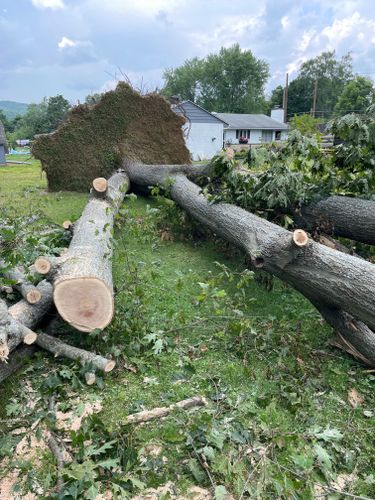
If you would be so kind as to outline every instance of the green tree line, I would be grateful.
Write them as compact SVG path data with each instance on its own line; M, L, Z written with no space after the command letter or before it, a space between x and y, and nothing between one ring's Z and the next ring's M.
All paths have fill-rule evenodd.
M236 44L228 48L221 48L218 53L210 54L203 58L195 58L187 60L179 67L166 69L163 76L165 84L160 92L167 97L177 96L183 100L188 99L210 111L236 113L268 113L274 107L283 105L284 86L278 85L268 97L264 91L270 74L268 63L254 55L251 50L244 50ZM316 88L316 117L326 119L351 113L363 114L369 106L375 102L375 90L372 80L354 74L350 53L338 59L334 51L324 52L302 64L297 75L288 85L288 117L299 116L310 112L313 106L314 94ZM53 132L65 118L70 108L69 102L61 95L45 98L40 103L30 104L25 114L9 121L0 109L0 120L4 124L10 144L14 144L16 139L31 139L37 134ZM100 93L86 96L86 103L93 104L100 99Z

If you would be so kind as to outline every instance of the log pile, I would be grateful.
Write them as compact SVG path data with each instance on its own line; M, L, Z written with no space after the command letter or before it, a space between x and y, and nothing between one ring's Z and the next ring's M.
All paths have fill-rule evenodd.
M336 343L366 364L375 366L375 309L374 305L375 265L355 255L350 255L342 245L330 237L323 237L320 243L313 240L307 232L321 215L330 216L335 229L332 233L371 243L375 242L375 228L372 216L372 202L348 200L353 214L345 225L341 212L343 197L332 197L302 212L303 228L291 232L234 205L223 203L210 204L193 179L209 175L209 165L145 165L124 160L123 169L108 179L94 178L89 200L80 218L74 225L69 221L64 222L65 229L71 232L71 244L59 257L39 256L30 270L45 278L35 286L26 279L29 274L18 268L4 273L23 298L9 309L5 301L0 301L0 381L10 374L12 366L18 367L22 358L30 355L35 345L58 356L63 356L89 364L94 369L85 375L88 384L95 383L95 370L110 372L114 367L114 361L66 344L58 338L34 330L54 303L60 316L76 330L86 332L104 328L111 322L114 312L112 271L112 239L115 216L130 185L144 190L154 186L165 187L167 194L190 215L214 233L245 252L254 268L263 270L290 284L310 301L339 336ZM355 224L356 217L360 222L359 226ZM6 263L0 263L6 269Z
M20 269L7 270L3 273L5 278L15 283L11 286L24 298L9 308L4 300L0 300L0 382L9 375L22 364L22 359L31 356L34 348L25 346L38 346L58 356L64 356L108 373L115 367L115 362L95 354L66 344L56 337L34 331L54 303L62 318L79 331L88 332L104 328L111 322L114 312L112 270L112 242L114 219L129 187L129 180L124 172L119 171L109 179L94 179L89 200L79 220L73 226L65 224L65 228L72 231L72 238L68 249L60 257L39 256L29 271L45 278L36 286L30 283ZM87 383L92 384L95 380L95 373L86 373ZM3 269L7 269L7 263L1 260L0 265Z

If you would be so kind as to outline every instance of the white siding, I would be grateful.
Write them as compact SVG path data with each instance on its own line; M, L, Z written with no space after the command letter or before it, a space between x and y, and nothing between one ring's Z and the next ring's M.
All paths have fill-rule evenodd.
M223 148L223 123L218 122L214 123L205 123L193 122L184 126L184 133L187 146L192 156L192 160L199 160L210 159Z
M236 137L236 130L230 129L226 129L228 130L224 130L224 144L239 144L239 140ZM254 129L250 129L250 138L247 144L253 144L255 145L263 143L262 138L262 130ZM281 131L281 140L286 140L288 137L288 131ZM276 130L272 130L272 141L276 140L275 139L275 134Z

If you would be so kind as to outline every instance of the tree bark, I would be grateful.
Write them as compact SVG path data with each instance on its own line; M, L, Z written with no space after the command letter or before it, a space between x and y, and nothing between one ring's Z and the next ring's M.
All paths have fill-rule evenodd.
M108 372L112 371L115 366L115 362L94 353L69 345L54 337L43 333L39 333L36 340L36 344L46 350L52 353L56 356L63 356L73 360L81 361L84 365L90 363L96 368L107 373Z
M34 351L34 346L24 345L24 336L22 332L29 332L37 326L37 325L46 314L52 305L52 285L48 282L44 280L37 285L37 289L41 292L41 300L36 304L30 304L24 299L10 307L6 313L14 320L9 322L9 318L4 315L1 317L5 318L5 326L9 328L11 335L8 335L8 345L10 356L7 363L0 363L0 382L7 378L21 366L24 364L26 358L30 357ZM36 336L34 332L31 332L35 339ZM18 329L15 332L16 325ZM21 345L17 350L16 348Z
M373 245L375 244L375 201L361 199L341 196L332 196L302 208L302 217L296 217L296 222L311 232L317 229L321 230L322 232L351 239L360 242Z
M201 396L196 396L191 398L180 401L171 405L167 407L161 407L155 408L151 410L146 410L127 416L125 422L127 424L135 424L147 422L156 419L163 418L169 415L172 411L177 410L185 410L196 407L205 406L208 402Z
M256 216L236 206L222 203L210 204L202 194L200 188L188 180L185 175L166 172L162 166L150 166L127 164L125 168L131 181L142 186L156 185L167 186L169 195L173 199L193 217L214 232L243 250L265 270L287 282L307 297L314 297L316 301L334 308L348 312L366 324L370 329L375 330L375 310L373 298L375 287L375 266L368 262L321 245L310 240L308 245L300 248L292 243L292 235L289 231Z
M62 257L51 260L52 264L53 298L58 311L62 318L78 330L85 332L90 332L97 328L105 328L111 321L114 313L112 271L112 239L114 218L129 187L129 181L126 174L120 172L113 175L108 181L104 197L94 189L81 217L74 225L73 236L68 250ZM35 266L40 273L42 268L39 264L41 260L37 259ZM46 272L52 271L46 265Z
M4 276L8 279L15 282L11 285L15 289L20 293L25 300L31 304L37 303L41 298L41 294L39 290L33 284L29 282L24 273L19 269L16 268L11 270L4 272ZM0 267L6 268L7 267L4 261L0 260Z

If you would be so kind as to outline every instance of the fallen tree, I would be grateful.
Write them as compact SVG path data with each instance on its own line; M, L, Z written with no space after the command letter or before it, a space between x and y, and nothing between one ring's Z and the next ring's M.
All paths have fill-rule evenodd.
M369 360L372 349L375 326L375 310L373 302L373 295L375 284L375 266L369 262L335 250L301 236L287 230L234 205L224 203L210 204L202 193L200 188L188 179L185 174L195 175L193 166L176 167L142 165L130 162L124 162L124 167L132 183L144 187L157 185L165 187L169 196L192 216L205 226L249 255L254 266L261 268L293 286L315 304L330 324L352 343L356 328L364 333L356 336L356 347L369 362L373 363L374 355ZM350 323L350 316L356 319Z
M74 225L73 236L69 247L62 256L57 258L43 257L38 258L34 265L37 272L48 276L53 284L53 299L57 309L62 318L79 331L89 332L97 328L103 329L111 322L114 312L112 272L112 242L114 218L129 187L129 181L127 175L122 172L118 172L107 181L94 179L90 198L80 218Z
M296 221L304 228L312 232L316 230L368 244L375 245L375 202L370 200L340 196L331 196L314 203L303 207L301 215L296 217Z

